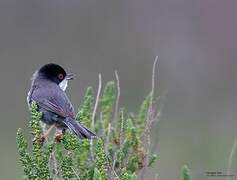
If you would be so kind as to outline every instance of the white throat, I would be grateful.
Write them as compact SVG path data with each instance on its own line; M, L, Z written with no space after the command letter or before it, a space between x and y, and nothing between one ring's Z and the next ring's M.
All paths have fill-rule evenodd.
M65 78L59 85L62 90L65 91L67 87L68 83L68 80Z

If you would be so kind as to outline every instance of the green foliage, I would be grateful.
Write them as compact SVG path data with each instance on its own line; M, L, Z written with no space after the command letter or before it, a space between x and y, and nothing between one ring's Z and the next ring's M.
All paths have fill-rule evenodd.
M187 165L184 165L182 168L182 180L190 180L190 171Z
M151 95L149 94L145 99L142 104L139 111L137 119L137 129L139 133L143 132L145 126L145 122L147 117L148 111L150 104Z
M31 155L28 151L27 143L20 128L19 131L18 129L16 140L17 140L17 144L18 150L25 174L27 179L50 179L50 169L48 165L49 163L49 158L51 153L53 149L53 145L52 143L48 143L44 146L42 146L42 142L41 142L40 138L42 131L41 125L40 124L40 120L42 115L39 111L38 113L38 108L36 104L32 102L31 113L31 118L32 116L30 123L31 131L34 136L34 138L32 144L32 151Z
M97 141L95 153L96 153L95 168L98 170L97 175L99 176L97 176L99 180L104 180L108 179L107 176L107 172L108 164L105 152L103 143L101 139L98 139Z
M28 144L27 143L26 139L25 139L21 130L22 129L18 129L17 134L16 140L17 142L17 147L20 158L20 160L22 164L25 174L28 178L29 179L34 179L34 175L32 170L33 168L33 164L32 159L28 152L27 151Z
M86 91L84 101L81 108L80 109L76 116L76 119L81 123L87 127L90 127L91 126L91 122L92 112L94 96L93 95L93 89L92 87L88 87Z
M95 98L92 87L87 88L83 102L76 116L77 120L88 128L93 128L99 138L90 141L86 139L80 139L71 133L67 132L60 143L56 143L51 137L42 144L41 137L43 132L40 121L42 116L38 111L37 105L33 102L31 110L31 117L30 126L33 137L32 146L29 150L28 144L23 135L22 131L19 129L17 133L17 147L24 172L27 179L67 179L104 180L111 179L134 180L138 179L138 175L142 169L149 167L157 161L157 155L150 153L149 147L145 147L141 136L145 129L150 100L150 95L147 96L137 114L133 115L129 113L123 108L119 110L117 119L112 119L115 109L114 105L116 100L117 92L117 86L112 80L105 85L102 96L98 99L99 105L95 118L95 127L91 127L93 109L95 102Z
M31 118L30 125L32 132L32 133L35 137L39 138L39 136L40 136L42 132L42 128L40 124L41 116L42 118L42 112L41 114L38 110L37 104L34 102L33 101L31 108Z
M157 154L152 154L149 160L148 166L152 166L156 161L158 157Z
M75 176L75 175L72 168L73 168L73 161L72 156L71 154L68 154L64 155L64 156L62 160L62 164L61 166L62 170L62 174L64 175L62 175L63 179L68 180L76 177Z
M136 174L135 173L125 172L122 176L122 178L120 179L125 180L136 180L137 178Z
M109 81L105 86L102 98L101 99L101 110L103 118L103 127L106 133L105 134L109 133L107 132L110 119L110 116L113 110L113 106L116 96L116 85L113 81Z

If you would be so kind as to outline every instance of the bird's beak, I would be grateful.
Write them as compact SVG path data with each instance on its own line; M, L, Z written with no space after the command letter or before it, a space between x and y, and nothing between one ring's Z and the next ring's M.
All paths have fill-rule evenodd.
M67 74L65 78L68 80L70 80L74 79L75 75L70 73L71 74Z

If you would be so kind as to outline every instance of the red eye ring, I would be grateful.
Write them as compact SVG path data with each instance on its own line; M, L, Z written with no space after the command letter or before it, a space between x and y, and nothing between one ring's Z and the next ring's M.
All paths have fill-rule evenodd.
M61 81L64 77L64 76L61 72L58 76L58 77Z

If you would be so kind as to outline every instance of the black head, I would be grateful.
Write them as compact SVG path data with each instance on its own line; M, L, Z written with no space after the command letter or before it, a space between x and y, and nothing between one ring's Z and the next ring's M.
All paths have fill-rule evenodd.
M62 81L67 77L67 74L65 70L60 66L56 64L50 63L51 64L47 64L41 67L38 72L40 76L41 76L58 84Z

